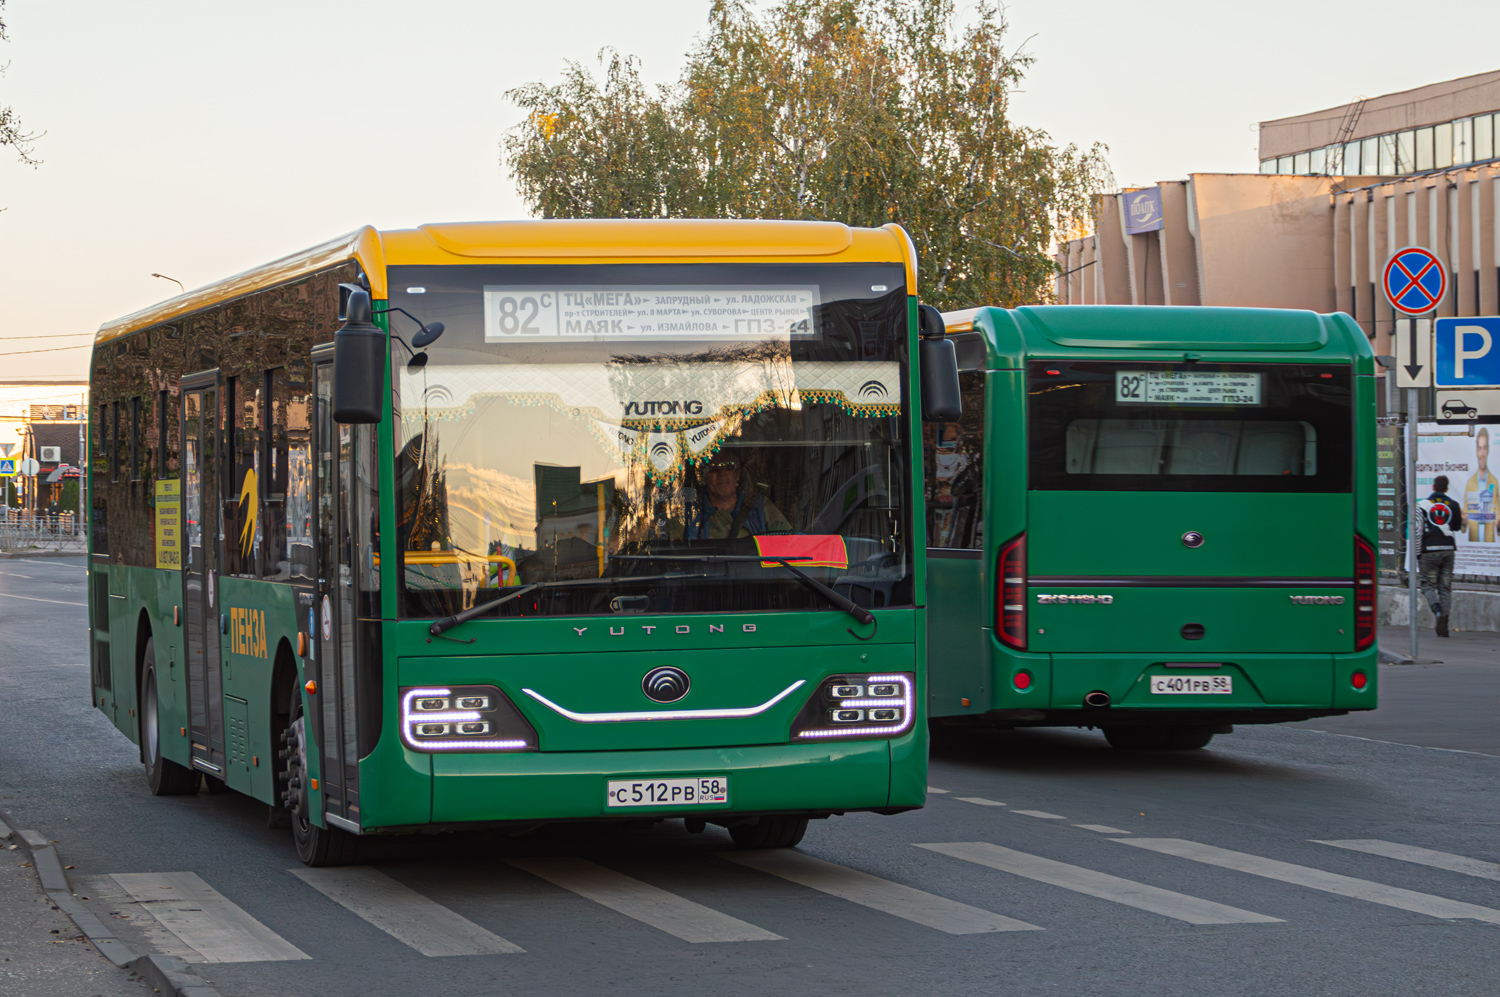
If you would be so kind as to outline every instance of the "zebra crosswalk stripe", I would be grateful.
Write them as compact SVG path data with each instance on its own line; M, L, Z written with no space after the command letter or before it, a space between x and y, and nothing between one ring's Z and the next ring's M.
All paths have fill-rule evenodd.
M110 877L163 926L197 954L199 958L185 960L209 963L298 960L311 958L218 892L193 872L169 872L165 873L117 873Z
M1275 880L1412 912L1445 919L1466 918L1500 925L1500 910L1462 902L1272 859L1181 839L1110 838L1119 843Z
M522 953L523 949L372 868L366 867L296 868L289 871L301 880L371 924L424 955L430 957Z
M963 860L1090 896L1194 924L1273 923L1279 919L1132 881L1104 873L982 842L922 843L915 846Z
M508 864L625 915L692 943L786 940L781 936L587 860L573 857L509 858Z
M1326 840L1311 839L1316 843L1390 858L1494 881L1500 881L1500 864L1435 850L1374 839Z
M1043 930L1038 926L938 896L798 852L781 849L724 853L726 859L827 894L951 934L960 935L994 932Z

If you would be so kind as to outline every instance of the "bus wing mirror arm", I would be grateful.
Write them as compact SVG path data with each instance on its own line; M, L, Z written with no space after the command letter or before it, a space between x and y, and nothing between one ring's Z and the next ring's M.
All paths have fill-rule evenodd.
M376 424L381 418L386 360L388 353L385 332L374 324L369 291L354 285L341 285L341 291L347 292L345 303L345 323L335 333L333 400L333 419L340 424Z
M962 414L962 400L955 349L951 340L947 339L944 319L934 306L919 304L919 340L918 361L921 390L922 419L929 422L951 422L959 420Z

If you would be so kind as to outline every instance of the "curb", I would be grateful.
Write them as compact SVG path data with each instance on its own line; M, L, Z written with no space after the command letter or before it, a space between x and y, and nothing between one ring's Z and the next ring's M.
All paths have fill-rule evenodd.
M65 551L57 550L0 550L0 559L15 559L39 557L66 557L87 556L87 549Z
M34 830L13 831L0 816L0 841L13 838L29 852L43 892L75 925L105 958L118 967L135 972L161 993L173 997L220 997L219 993L193 973L190 967L178 959L154 953L138 955L81 903L71 889L53 842Z

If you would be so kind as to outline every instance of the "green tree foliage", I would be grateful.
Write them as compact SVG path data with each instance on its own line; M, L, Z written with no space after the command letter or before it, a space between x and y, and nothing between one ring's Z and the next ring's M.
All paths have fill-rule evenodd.
M22 162L32 166L39 165L40 161L32 156L32 144L38 135L24 132L19 119L10 106L0 106L0 147L10 147ZM4 20L0 18L0 41L8 41ZM0 9L4 8L5 0L0 0Z
M533 212L542 217L705 217L823 219L864 226L900 223L919 247L921 296L941 308L1046 300L1057 270L1049 252L1056 233L1069 231L1087 216L1090 198L1110 181L1102 146L1057 148L1045 132L1015 124L1007 116L1010 96L1033 58L1004 48L1005 25L998 8L984 2L960 25L953 0L787 0L760 13L739 0L714 0L707 32L690 54L678 82L653 93L641 82L637 62L608 50L601 54L603 82L573 62L559 85L528 84L507 95L529 113L502 143L509 172Z

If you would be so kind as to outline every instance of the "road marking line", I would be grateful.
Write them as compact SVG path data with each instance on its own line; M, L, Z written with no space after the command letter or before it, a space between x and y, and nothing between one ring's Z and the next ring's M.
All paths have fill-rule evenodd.
M1010 931L1044 930L1034 925L873 876L869 874L794 851L779 849L721 854L725 859L854 903L954 935Z
M930 786L927 786L927 793L943 794L947 794L951 791Z
M298 960L309 957L217 891L193 872L112 874L112 878L165 928L197 953L200 958L187 960L211 963Z
M955 799L960 801L988 807L1003 807L1007 805L1002 802L995 801L984 798L974 797L956 797Z
M296 868L289 871L316 890L404 944L429 957L522 953L523 949L374 869L368 867L317 868Z
M1283 920L1116 877L1111 875L983 842L916 844L916 846L949 856L1098 898L1195 924L1274 923Z
M1012 810L1013 813L1035 817L1036 818L1054 820L1066 820L1066 817L1042 811L1032 810Z
M691 943L786 940L783 937L651 885L580 858L559 857L555 858L513 858L505 860L511 865L636 920L641 921Z
M1404 742L1397 742L1329 731L1307 728L1308 732L1363 741L1367 742L1449 753L1454 753L1484 757L1500 757L1500 755L1470 750L1412 744Z
M1074 824L1073 826L1093 831L1104 834L1130 834L1131 832L1105 825L1095 824Z
M1500 881L1500 864L1450 853L1375 839L1325 840L1311 839L1318 843L1395 859L1494 881Z
M7 593L0 593L0 597L16 599L28 601L83 607L87 606L87 602L80 602L56 600L18 595Z
M1326 892L1444 919L1465 918L1500 924L1500 910L1470 904L1303 866L1180 839L1131 839L1111 839L1125 844Z

